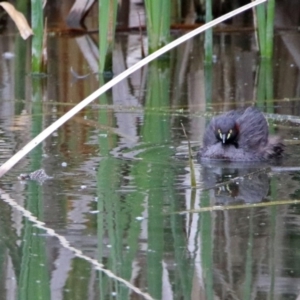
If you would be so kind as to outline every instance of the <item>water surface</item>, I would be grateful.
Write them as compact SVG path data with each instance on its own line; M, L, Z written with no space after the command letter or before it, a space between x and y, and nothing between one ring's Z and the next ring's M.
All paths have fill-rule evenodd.
M1 180L2 199L7 199L7 195L68 241L72 247L81 251L87 257L79 257L58 239L42 229L5 201L0 202L1 242L0 253L2 299L144 299L117 279L95 269L100 263L114 274L157 299L296 299L299 293L300 267L298 261L299 223L299 108L299 71L297 62L287 46L283 32L275 36L276 50L273 63L261 61L254 50L256 41L252 32L246 33L216 33L214 48L215 60L213 65L205 66L203 60L203 36L199 37L175 49L171 53L132 75L85 109L34 150ZM48 64L46 76L32 76L30 69L29 44L20 41L18 36L1 35L1 59L0 113L1 147L0 158L1 164L45 128L105 82L97 72L97 59L92 49L98 49L95 36L48 36ZM287 145L285 158L278 164L202 164L194 160L198 188L192 189L187 141L180 124L185 127L195 154L201 145L205 126L214 114L254 104L261 108L268 118L271 134L281 134ZM118 74L141 58L139 35L118 35L113 55L114 59L113 72ZM18 176L42 168L52 178L44 182L19 180ZM9 59L3 53L13 52L14 57ZM299 39L299 33L293 33L295 39Z

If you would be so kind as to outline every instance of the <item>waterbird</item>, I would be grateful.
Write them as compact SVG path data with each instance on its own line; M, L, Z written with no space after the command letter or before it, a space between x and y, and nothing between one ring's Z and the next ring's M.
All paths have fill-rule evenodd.
M212 119L206 128L203 139L203 146L197 154L198 159L203 160L217 160L249 162L254 161L265 161L282 157L284 150L284 145L280 137L276 136L269 136L269 130L267 121L262 112L253 106L252 106L247 108L229 111Z

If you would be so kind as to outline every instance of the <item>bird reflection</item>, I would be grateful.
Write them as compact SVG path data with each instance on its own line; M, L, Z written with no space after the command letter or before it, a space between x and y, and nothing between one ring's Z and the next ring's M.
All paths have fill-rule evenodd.
M270 181L267 172L267 165L239 164L234 164L206 163L201 165L203 166L202 172L204 188L214 190L215 204L225 204L238 202L257 203L262 201L267 198L269 190Z

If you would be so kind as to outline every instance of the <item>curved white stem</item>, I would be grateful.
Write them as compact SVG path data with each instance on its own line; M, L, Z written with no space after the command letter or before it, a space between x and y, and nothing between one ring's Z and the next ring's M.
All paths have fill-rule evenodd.
M83 100L73 108L38 135L7 161L0 167L0 177L4 175L8 171L20 160L40 143L81 110L101 95L118 83L136 71L163 54L186 41L212 27L232 17L267 1L268 0L257 0L224 15L186 34L163 47L145 58L129 68L117 76Z

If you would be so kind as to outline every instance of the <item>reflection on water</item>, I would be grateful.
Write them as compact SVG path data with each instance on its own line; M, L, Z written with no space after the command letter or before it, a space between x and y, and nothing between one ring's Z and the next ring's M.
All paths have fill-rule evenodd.
M261 63L253 50L255 37L251 34L216 34L215 52L216 60L212 67L204 67L201 36L181 46L170 54L131 76L80 113L37 148L1 180L1 199L8 196L69 241L71 245L155 299L296 299L299 295L300 271L298 267L299 211L299 171L291 168L299 166L299 153L297 145L299 134L299 72L285 40L277 35L275 64ZM97 45L93 38L84 36L77 38L48 36L49 58L47 77L37 78L29 75L27 48L14 37L0 36L1 41L0 132L0 161L4 161L44 128L50 124L103 83L100 77L95 71ZM5 202L0 202L0 262L2 299L140 299L144 298L115 279L95 270L95 265L90 261L76 255L54 237L37 227L16 209ZM287 155L280 165L196 164L197 189L190 188L190 173L186 140L181 128L182 122L195 149L200 146L206 122L213 113L225 111L253 103L254 101L269 117L270 132L282 135L287 142ZM140 42L138 36L118 36L114 59L114 73L119 73L140 58ZM42 168L52 177L41 183L34 181L20 182L17 175ZM1 55L8 51L15 53L14 59Z
M267 173L268 169L266 164L265 169L263 164L246 164L241 163L239 164L230 163L224 164L217 163L209 164L208 163L203 166L202 178L206 189L214 191L214 196L217 202L215 203L224 204L240 202L247 203L259 203L266 199L269 191L269 177Z

